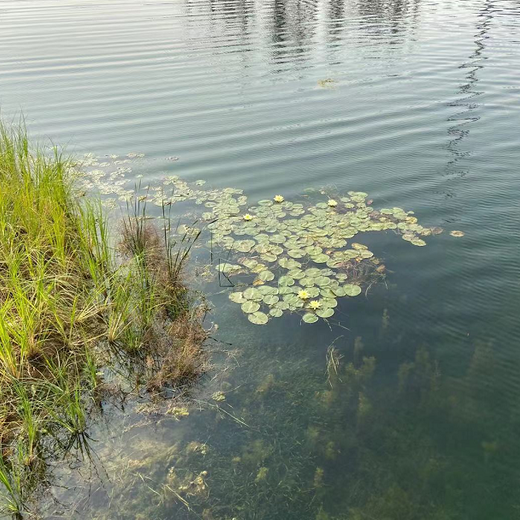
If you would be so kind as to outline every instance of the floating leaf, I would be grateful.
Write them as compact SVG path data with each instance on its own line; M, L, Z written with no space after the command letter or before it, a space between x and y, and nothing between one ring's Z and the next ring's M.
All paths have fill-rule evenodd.
M263 302L268 305L273 305L279 301L279 297L275 295L272 295L268 294L263 298Z
M260 294L264 296L269 294L271 295L275 295L279 292L278 288L267 285L263 285L257 289Z
M333 309L329 307L330 308L321 308L316 310L317 317L318 316L322 318L327 318L331 317L334 313L334 311Z
M321 287L326 287L330 285L331 284L331 280L329 277L325 276L318 276L315 280L316 285L320 286Z
M262 294L257 289L253 288L247 288L243 293L243 297L248 300L261 300L262 298Z
M266 282L272 281L275 277L274 273L268 270L263 270L265 271L261 271L258 275L258 278L263 281Z
M312 257L312 260L316 263L325 263L329 260L329 256L325 254L320 254Z
M275 317L277 318L282 316L283 314L283 310L280 308L272 308L271 310L270 308L269 314L270 316Z
M223 273L241 272L242 268L240 265L232 264L225 262L220 262L216 267L217 270Z
M453 237L462 237L466 234L462 231L460 231L454 230L450 232L450 235Z
M278 282L279 286L290 286L294 285L295 282L293 278L289 276L283 276L279 278Z
M346 295L352 297L359 295L362 291L360 286L352 284L351 284L347 284L343 286Z
M229 299L235 303L243 304L246 300L247 301L244 297L242 292L233 292L229 294Z
M307 313L303 315L302 320L306 323L312 324L319 320L315 313Z
M250 313L254 313L260 309L260 305L257 302L253 301L247 301L241 305L241 308L243 312L248 314Z
M277 256L274 254L270 253L267 253L260 255L261 259L267 262L271 263L276 261L277 260Z
M309 295L310 299L311 298L317 297L320 293L320 289L316 287L310 287L306 288L306 290Z
M323 298L321 301L321 307L324 308L335 308L337 305L337 300L333 298Z
M300 267L302 265L298 262L290 258L280 258L278 262L281 267L287 269L292 269Z
M237 251L247 253L251 251L252 249L256 244L257 243L253 240L240 240L242 241L237 241L234 246L234 247Z
M288 276L298 280L304 278L306 275L306 273L300 269L298 268L294 269L293 269L288 272Z
M279 234L275 235L273 235L270 237L270 241L276 244L283 244L286 240L286 239L283 235Z
M310 287L314 285L315 283L314 279L309 277L304 277L306 278L302 278L299 282L302 286L306 287Z
M248 314L248 318L251 323L255 324L262 325L267 323L269 319L267 315L265 313L261 312L256 312L252 314Z

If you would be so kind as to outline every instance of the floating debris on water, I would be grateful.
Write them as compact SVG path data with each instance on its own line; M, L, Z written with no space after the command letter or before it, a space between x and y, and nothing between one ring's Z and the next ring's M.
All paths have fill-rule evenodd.
M464 237L465 235L466 234L462 231L454 230L450 232L450 235L453 237Z
M220 402L225 401L226 398L224 393L222 391L218 391L214 393L213 392L212 399L215 401Z

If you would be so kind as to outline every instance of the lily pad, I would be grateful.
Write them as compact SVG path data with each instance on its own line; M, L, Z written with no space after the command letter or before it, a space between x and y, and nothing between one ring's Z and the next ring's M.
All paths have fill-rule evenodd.
M225 262L220 262L216 267L217 270L223 273L227 273L238 272L242 270L242 266Z
M245 299L242 292L233 292L228 295L229 299L235 303L241 304L247 301L247 299Z
M261 271L258 275L258 278L263 281L266 282L272 281L275 277L274 273L268 270L263 270L265 271Z
M243 312L248 314L257 312L260 308L260 306L257 302L253 301L247 301L241 305L241 308Z
M327 318L331 317L334 313L334 312L333 308L329 308L321 308L316 310L317 317L318 316L322 318Z
M333 298L323 298L321 301L321 307L324 308L333 308L337 307L337 300Z
M307 313L303 315L302 320L303 321L310 324L314 323L318 321L318 317L313 313Z
M325 263L329 260L329 256L327 254L321 253L323 254L320 254L312 256L312 260L316 263Z
M254 324L261 325L266 324L269 320L268 316L265 313L261 312L254 312L256 313L248 314L248 318L250 322Z
M291 286L295 284L295 282L293 278L289 276L281 276L278 281L279 286L283 287L284 286Z
M262 294L257 289L253 288L247 288L243 293L243 297L248 300L261 300L262 298Z
M344 288L346 296L354 297L360 294L362 291L360 286L352 284L347 284L342 287Z

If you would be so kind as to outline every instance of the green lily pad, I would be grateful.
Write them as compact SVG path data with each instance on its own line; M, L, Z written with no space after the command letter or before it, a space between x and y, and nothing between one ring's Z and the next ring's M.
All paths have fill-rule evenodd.
M307 287L306 290L310 298L314 298L320 295L320 289L316 287Z
M238 272L242 270L242 266L225 262L220 262L216 267L217 270L223 273L227 273Z
M270 241L276 244L283 244L286 240L285 236L284 236L280 234L275 234L277 235L273 235L270 237Z
M303 315L302 320L303 321L310 324L314 323L318 321L318 317L313 313L307 313Z
M268 270L263 270L265 271L261 271L258 275L258 278L263 281L266 282L272 281L275 277L274 273Z
M279 297L275 295L271 295L269 294L265 296L264 295L263 302L268 305L273 305L279 301Z
M305 257L305 251L300 250L296 249L292 249L294 250L289 250L287 254L293 258L302 258L304 255Z
M294 269L292 269L288 272L288 276L292 277L290 278L298 279L298 280L303 278L306 276L305 272L298 268Z
M234 246L234 247L237 251L247 253L251 251L256 244L257 243L253 240L240 240L242 241L237 241Z
M253 301L247 301L241 305L241 308L243 312L248 314L257 312L260 308L260 306L257 302Z
M257 289L253 288L247 288L243 293L243 297L248 300L261 300L263 296L262 295Z
M317 309L316 313L319 317L323 318L327 318L331 317L334 313L334 312L333 308L329 308L323 308Z
M295 282L293 278L289 276L281 276L278 281L279 286L283 287L284 286L290 286L294 285Z
M269 320L268 316L265 313L261 312L254 312L256 313L248 314L248 318L250 322L254 324L261 325L266 324Z
M329 277L325 276L318 276L315 280L316 285L320 286L321 287L326 287L330 285L331 284L331 280Z
M332 296L342 297L346 296L346 292L345 288L340 286L341 287L334 287L336 288L332 289L333 293Z
M263 296L270 294L271 295L275 295L279 292L278 288L267 285L262 285L257 288L258 292Z
M276 318L281 317L283 314L283 310L279 308L271 308L269 312L269 315Z
M276 261L277 260L277 256L274 254L270 253L267 253L260 255L260 258L265 261L271 263Z
M247 299L245 299L242 292L233 292L228 295L229 299L235 303L241 304L247 301Z
M359 295L362 291L360 286L352 284L347 284L343 286L346 295L352 297Z
M336 299L327 297L328 298L323 298L321 301L321 307L324 308L333 308L337 307L337 303L338 304Z
M316 263L325 263L329 260L329 256L325 254L321 254L313 256L312 255L312 260Z

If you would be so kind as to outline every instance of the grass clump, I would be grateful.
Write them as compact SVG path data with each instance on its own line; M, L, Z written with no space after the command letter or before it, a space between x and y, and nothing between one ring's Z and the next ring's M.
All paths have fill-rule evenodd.
M45 478L46 461L86 433L89 409L94 406L102 384L102 366L138 367L139 380L155 390L187 380L201 369L200 346L205 336L201 324L201 307L196 305L180 280L183 265L192 243L188 238L180 243L172 242L166 225L163 235L146 216L146 208L136 199L133 214L124 218L120 241L114 240L109 231L108 221L99 203L77 198L70 174L73 164L55 149L52 156L40 149L32 149L25 132L0 126L0 480L4 489L4 511L20 516L30 495Z

